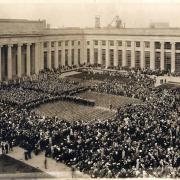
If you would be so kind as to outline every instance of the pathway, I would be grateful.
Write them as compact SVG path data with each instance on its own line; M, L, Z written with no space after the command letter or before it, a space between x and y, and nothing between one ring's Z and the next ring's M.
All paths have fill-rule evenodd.
M26 160L24 158L24 151L23 149L19 147L12 148L14 149L8 154L7 155L15 159L23 162L31 166L41 170L45 172L54 177L61 178L72 178L72 175L71 168L62 163L57 162L53 159L51 158L47 158L47 169L45 169L44 164L44 160L45 158L44 153L41 153L38 155L37 156L32 153L32 159ZM90 178L90 176L83 173L79 171L75 171L74 176L76 178Z

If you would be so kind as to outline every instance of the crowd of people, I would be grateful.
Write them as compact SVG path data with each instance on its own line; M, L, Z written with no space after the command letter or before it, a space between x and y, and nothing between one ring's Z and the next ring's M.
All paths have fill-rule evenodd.
M22 146L26 151L26 159L31 158L32 152L38 155L41 151L45 151L45 156L54 158L58 162L62 162L94 177L106 177L110 178L129 177L180 177L180 123L179 100L178 96L180 92L178 89L153 88L153 79L138 73L131 72L125 75L129 79L123 84L118 82L118 77L111 82L107 79L102 82L101 86L92 86L97 91L118 94L117 92L126 92L122 95L143 99L145 103L138 105L129 105L119 108L115 119L108 119L104 121L94 120L88 122L80 121L69 122L57 117L45 117L38 114L25 107L19 108L6 101L0 102L0 141L9 144ZM32 82L28 81L20 84L19 92L10 90L9 93L2 88L3 98L10 96L10 101L15 99L19 102L25 101L30 102L38 96L34 91L38 92L49 93L59 91L61 92L70 88L70 92L74 87L81 86L77 83L73 85L73 82L56 78L54 78L52 74L47 78ZM19 100L22 95L23 101ZM26 89L28 93L26 98ZM33 93L30 95L30 90Z
M103 80L102 83L95 84L93 88L91 88L95 91L100 92L104 92L110 94L120 95L130 97L137 98L142 100L145 101L148 95L153 88L154 86L154 79L149 77L149 76L143 74L132 72L127 73L129 74L114 74L117 76L111 75L110 76L111 78ZM122 82L122 78L126 78L126 82ZM112 77L115 77L113 80Z
M23 81L25 82L21 83L21 87L25 89L29 89L44 92L49 93L55 95L60 95L65 93L68 92L68 93L75 90L75 91L78 89L82 89L83 86L78 82L73 81L64 79L65 78L60 78L60 73L56 73L52 71L51 73L50 71L45 74L47 76L44 76L33 81Z
M45 93L27 89L22 89L21 87L11 86L7 86L0 89L0 101L3 102L9 103L13 105L23 106L30 103L34 102L41 101L48 99L52 97L50 94Z

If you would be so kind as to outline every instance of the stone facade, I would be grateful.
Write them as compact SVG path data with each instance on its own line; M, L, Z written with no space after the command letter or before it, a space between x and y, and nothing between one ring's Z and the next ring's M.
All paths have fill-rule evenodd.
M60 66L68 66L84 64L97 64L105 66L103 67L116 66L138 68L144 68L165 70L173 72L180 71L180 29L176 28L127 28L123 29L107 28L102 28L98 29L92 28L87 28L83 29L79 28L72 28L52 29L46 28L46 21L40 21L16 20L0 19L0 81L13 79L18 77L27 76L34 74L38 74L39 71L48 68L57 68Z

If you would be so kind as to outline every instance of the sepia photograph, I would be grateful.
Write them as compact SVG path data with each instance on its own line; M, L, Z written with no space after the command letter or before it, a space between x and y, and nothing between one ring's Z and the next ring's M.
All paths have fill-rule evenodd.
M174 0L0 0L0 179L49 179L86 179L94 178L132 179L180 179L180 173L180 0Z

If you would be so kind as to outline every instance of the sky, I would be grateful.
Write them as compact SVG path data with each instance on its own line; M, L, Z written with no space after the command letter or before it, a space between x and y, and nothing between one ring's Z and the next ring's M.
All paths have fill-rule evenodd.
M51 26L56 28L61 27L94 27L95 16L100 16L102 28L109 25L114 17L118 15L122 21L122 22L126 24L126 27L148 27L151 22L169 22L170 26L175 27L180 27L180 0L0 0L0 19L6 19L10 18L15 19L27 19L32 20L45 19Z

